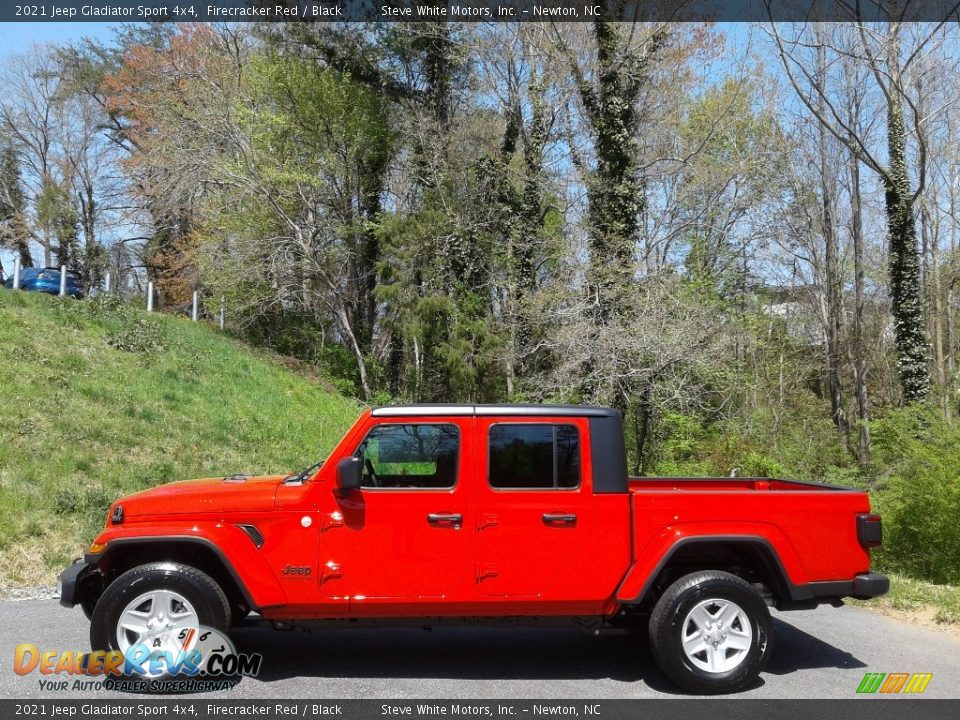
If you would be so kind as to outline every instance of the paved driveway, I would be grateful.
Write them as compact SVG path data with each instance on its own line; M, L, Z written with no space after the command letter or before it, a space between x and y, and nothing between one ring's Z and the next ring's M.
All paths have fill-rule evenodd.
M654 666L644 636L587 636L574 629L443 628L428 632L418 629L372 629L277 632L263 629L244 629L234 635L239 650L264 654L263 671L258 679L246 679L230 692L209 695L239 698L644 698L681 696ZM775 647L770 665L757 686L743 695L760 698L851 698L865 672L931 672L935 675L923 697L960 697L960 639L943 631L906 624L860 608L823 609L775 614ZM52 600L0 601L0 698L68 697L70 694L40 691L37 674L21 677L12 672L14 646L30 641L42 649L87 649L88 623L78 608L66 610ZM92 697L88 694L73 693L74 697Z

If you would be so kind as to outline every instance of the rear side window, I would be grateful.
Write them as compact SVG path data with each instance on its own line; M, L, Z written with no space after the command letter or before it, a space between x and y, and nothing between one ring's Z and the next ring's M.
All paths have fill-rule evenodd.
M579 435L576 426L563 424L496 424L489 429L489 483L495 489L567 489L579 487L580 479L580 458Z
M391 488L450 489L456 484L460 440L458 426L450 424L383 424L373 428L358 448L356 455L361 458L362 488Z

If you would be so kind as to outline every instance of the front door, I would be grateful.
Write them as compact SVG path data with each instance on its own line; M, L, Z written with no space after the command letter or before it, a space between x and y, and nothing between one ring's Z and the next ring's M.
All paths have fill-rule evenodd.
M593 517L588 488L583 480L581 450L589 433L587 421L582 418L551 418L546 423L543 418L499 420L480 418L478 435L483 444L481 465L486 476L477 476L475 583L480 594L496 596L542 596L572 566L576 565L581 541L591 529Z
M327 498L320 538L320 590L329 597L351 598L351 604L395 598L430 598L443 600L470 582L469 533L464 528L471 527L468 449L467 441L474 418L374 419L354 454L361 459L362 489L338 498L332 490Z

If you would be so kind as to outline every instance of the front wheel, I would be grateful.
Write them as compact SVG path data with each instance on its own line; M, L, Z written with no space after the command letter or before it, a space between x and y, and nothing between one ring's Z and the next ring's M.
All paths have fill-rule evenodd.
M173 659L179 655L189 631L203 626L225 632L230 625L230 605L219 585L207 575L193 567L171 562L157 562L136 567L119 576L101 595L93 612L90 631L91 647L97 650L118 650L126 654L134 646L142 645L153 651L170 652Z
M751 685L766 665L771 649L771 622L769 612L763 599L751 585L737 576L722 571L701 571L684 576L670 586L655 605L649 625L651 643L655 658L666 675L681 687L698 694L737 693Z

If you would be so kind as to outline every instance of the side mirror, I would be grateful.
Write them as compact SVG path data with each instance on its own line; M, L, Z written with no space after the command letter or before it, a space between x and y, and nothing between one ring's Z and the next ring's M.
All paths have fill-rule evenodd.
M337 465L336 482L337 490L337 494L341 496L347 495L348 493L361 487L361 461L359 457L351 456L340 460Z

